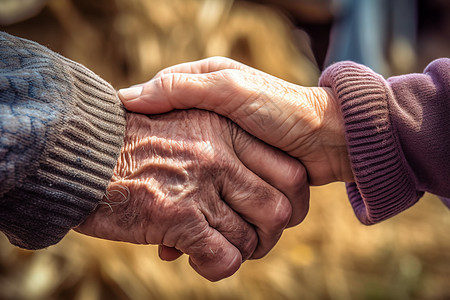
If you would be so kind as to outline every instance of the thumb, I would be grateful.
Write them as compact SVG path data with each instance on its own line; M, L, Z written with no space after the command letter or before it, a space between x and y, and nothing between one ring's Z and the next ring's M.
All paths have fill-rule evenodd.
M196 108L209 110L223 113L230 105L230 100L236 105L241 105L242 98L239 94L231 95L235 92L234 84L230 78L223 75L226 73L242 72L238 70L227 70L203 74L197 74L175 73L163 74L143 84L124 89L118 90L118 96L128 110L140 113L151 114L165 113L174 109L181 109Z
M149 83L145 83L127 88L121 89L118 92L118 97L122 102L126 109L136 113L153 114L164 113L172 110L175 108L167 100L163 101L163 96L156 96L159 92L158 88L152 89ZM145 93L144 91L144 86L147 86ZM153 96L149 95L153 93Z
M164 75L177 73L188 74L201 74L218 72L224 70L230 70L232 69L255 75L261 77L270 75L228 58L222 57L213 57L194 62L178 64L165 69L156 74L153 80L165 76L160 83L162 84L166 81L174 81L174 79L182 79L181 76L175 77L166 76ZM146 104L142 101L133 101L133 103L127 103L128 101L135 100L143 100L138 98L142 95L144 88L144 84L149 86L148 82L119 90L119 97L128 109L137 112L142 112L147 111ZM166 103L158 103L157 107L153 107L148 113L161 113L169 111L173 109L173 107L167 106ZM153 106L156 103L152 103Z
M235 69L227 69L209 73L199 74L173 73L163 74L139 86L135 86L128 89L119 90L118 94L124 105L130 111L147 114L155 114L164 113L176 109L183 109L196 108L212 111L230 119L252 134L270 143L268 133L279 136L284 134L283 130L293 128L283 119L287 118L283 102L276 103L274 97L280 93L276 88L272 86L259 76Z

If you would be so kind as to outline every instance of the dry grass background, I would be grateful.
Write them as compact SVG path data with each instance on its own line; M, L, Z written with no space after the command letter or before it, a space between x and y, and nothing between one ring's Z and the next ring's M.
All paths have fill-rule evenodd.
M138 246L100 240L71 233L59 244L42 251L31 252L18 249L10 245L4 236L0 236L0 299L259 299L450 299L450 214L435 196L428 195L415 206L399 216L378 225L366 227L358 223L347 201L343 184L337 183L312 189L310 214L301 225L286 231L281 240L271 253L261 260L246 262L234 276L216 283L210 283L191 270L185 257L170 263L159 261L156 246ZM305 85L315 85L319 72L307 50L299 51L308 48L308 36L297 31L294 41L289 22L279 14L266 7L227 0L51 0L38 16L22 23L0 29L35 40L91 68L118 88L150 79L161 68L177 63L217 55L229 56L287 80Z

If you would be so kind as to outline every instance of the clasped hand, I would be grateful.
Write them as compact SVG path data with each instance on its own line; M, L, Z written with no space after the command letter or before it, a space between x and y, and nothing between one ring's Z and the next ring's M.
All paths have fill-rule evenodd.
M349 162L344 132L344 123L339 103L330 88L320 87L305 87L290 83L230 59L221 57L214 57L194 62L177 65L161 71L151 80L143 84L119 91L119 96L128 110L148 114L164 113L176 109L197 108L212 111L230 119L251 134L271 145L282 150L301 161L307 169L310 185L320 185L336 181L353 181L353 174Z
M190 264L199 274L212 281L227 277L234 273L246 259L262 257L274 246L287 226L292 226L302 221L308 210L309 192L304 168L297 160L249 135L229 120L209 112L197 110L189 110L154 116L128 113L125 141L111 181L103 201L84 223L75 229L79 232L100 238L142 244L160 244L160 257L167 260L175 259L182 253L189 255Z
M102 238L139 243L160 245L160 258L168 260L176 259L182 253L187 254L193 268L209 280L218 280L233 274L246 259L263 257L275 244L285 228L300 223L306 215L309 207L309 184L319 185L335 181L352 181L353 177L348 157L340 108L330 89L298 86L226 58L216 57L196 62L182 64L165 69L148 82L119 91L119 96L129 111L147 114L166 113L174 109L191 109L152 116L128 114L125 143L105 200L96 211L78 230ZM208 110L215 113L195 110L190 108Z

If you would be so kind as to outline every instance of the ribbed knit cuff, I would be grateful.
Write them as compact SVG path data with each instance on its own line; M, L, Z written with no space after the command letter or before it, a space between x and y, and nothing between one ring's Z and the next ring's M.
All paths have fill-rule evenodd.
M1 209L1 229L15 245L29 249L40 249L56 243L72 228L78 225L91 213L102 198L113 173L122 146L125 129L125 111L113 87L89 70L81 65L65 58L36 43L3 34L0 36L2 56L2 67L10 70L1 74L5 90L2 97L10 97L11 112L9 118L17 120L17 124L31 124L31 128L21 126L12 136L11 141L12 145L6 154L18 159L10 175L14 180L6 187L8 191L2 195L0 203ZM17 155L21 147L27 150Z
M352 206L357 217L363 224L370 225L384 220L395 215L416 203L423 193L416 191L414 178L407 164L391 123L389 115L389 100L393 96L386 81L382 77L366 67L352 62L341 62L328 67L323 73L319 81L320 86L324 86L332 88L341 105L341 110L344 118L347 144L352 168L356 182L347 184L347 193Z

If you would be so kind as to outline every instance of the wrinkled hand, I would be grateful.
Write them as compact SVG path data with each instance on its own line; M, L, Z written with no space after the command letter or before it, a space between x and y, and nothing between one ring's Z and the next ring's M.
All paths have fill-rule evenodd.
M127 128L124 145L104 200L87 220L75 230L82 233L101 238L141 244L155 244L162 245L160 256L166 259L175 259L182 252L189 255L190 263L195 270L209 280L218 280L233 274L245 259L262 257L275 245L285 227L294 225L302 221L308 210L309 192L304 167L293 158L249 135L228 120L212 113L196 110L189 110L154 116L127 113Z
M119 95L127 109L148 114L165 112L175 109L198 108L213 111L229 118L253 135L301 160L308 172L310 183L316 185L337 181L354 181L349 162L344 134L343 120L337 103L329 89L315 87L309 88L292 84L227 58L215 57L196 62L177 65L163 70L148 82L130 89L119 91Z

